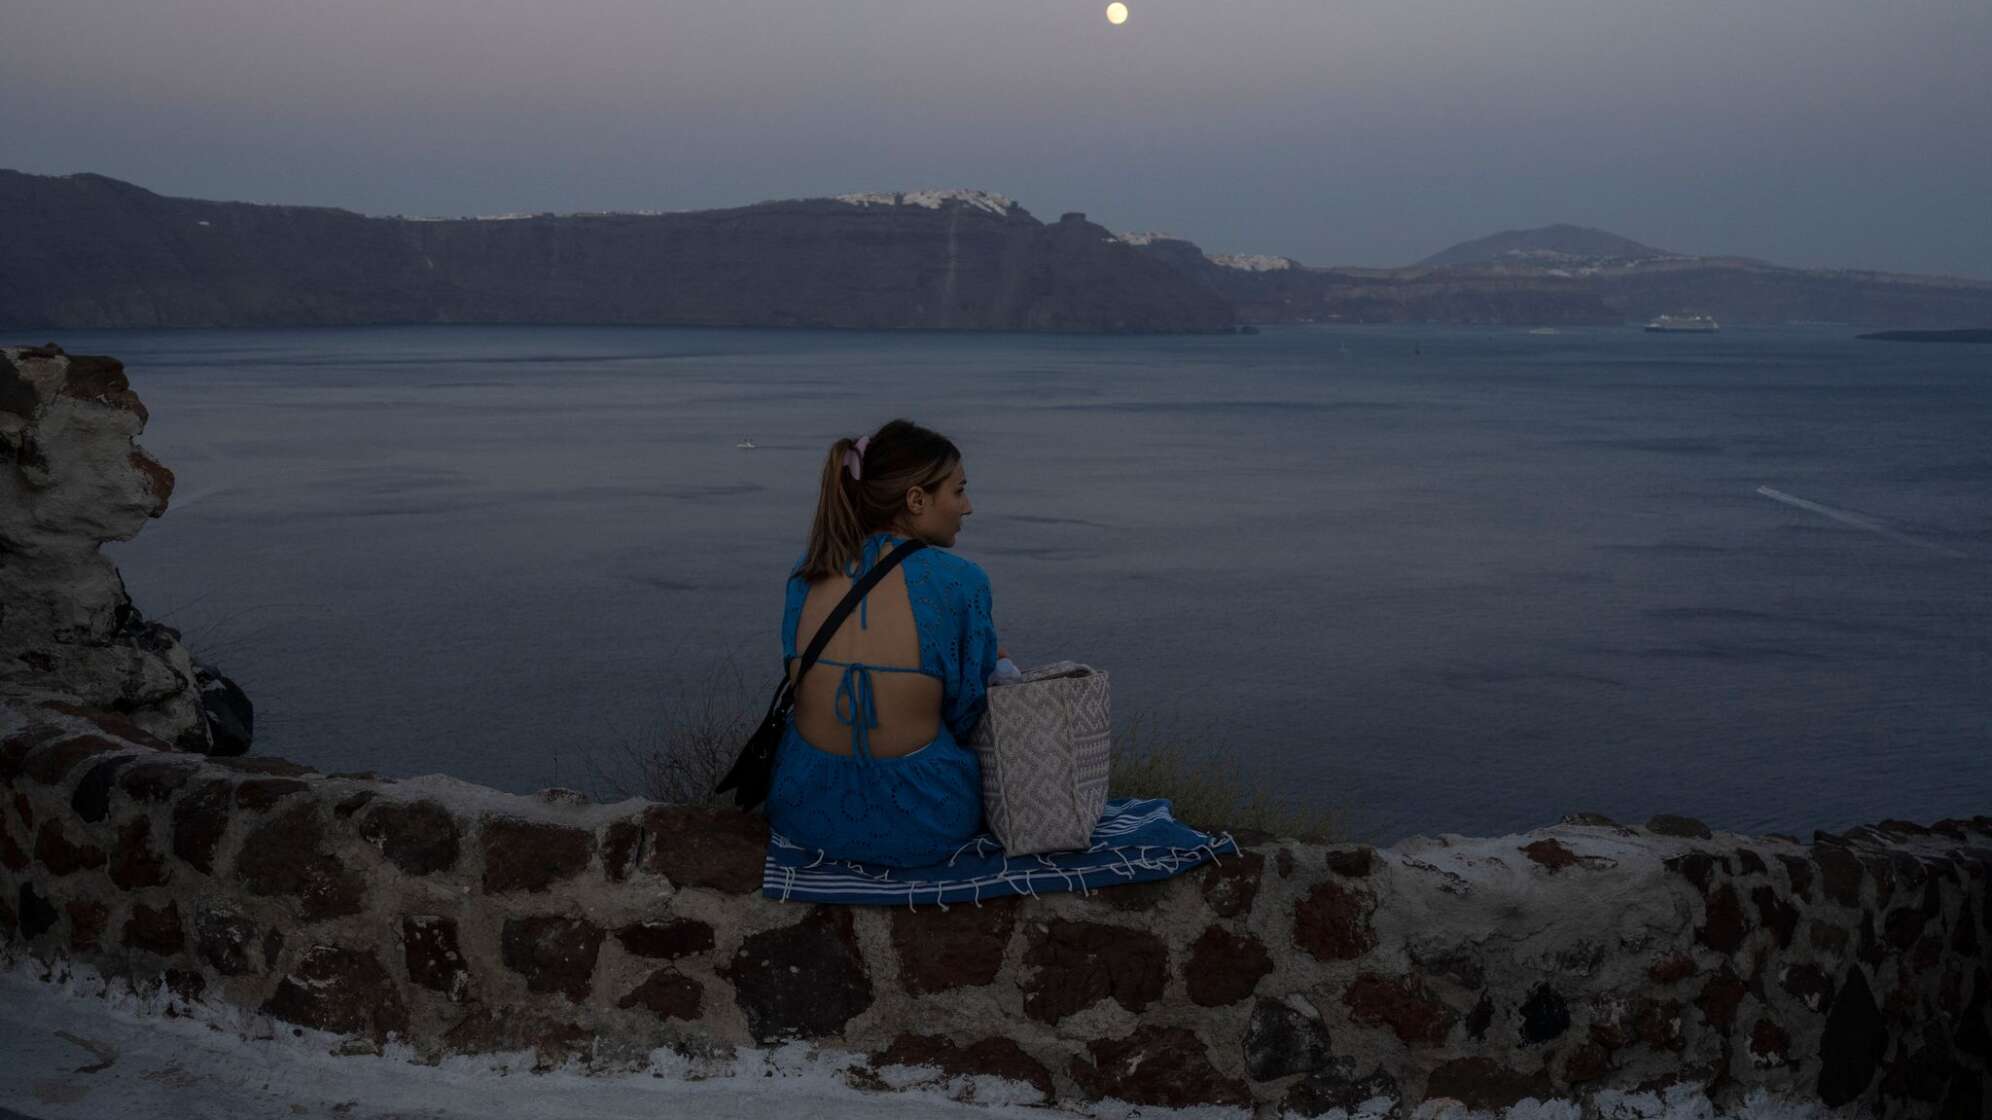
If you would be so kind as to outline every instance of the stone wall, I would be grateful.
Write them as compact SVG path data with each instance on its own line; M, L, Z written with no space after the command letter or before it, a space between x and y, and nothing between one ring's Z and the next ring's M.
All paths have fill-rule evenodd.
M0 934L12 953L87 963L138 988L263 1010L281 1020L349 1035L348 1050L404 1039L419 1056L532 1049L546 1065L576 1059L600 1069L642 1064L659 1047L677 1052L696 1071L725 1074L735 1049L796 1041L862 1056L845 1076L877 1089L931 1083L983 1099L1230 1105L1304 1115L1455 1099L1477 1108L1693 1085L1727 1108L1755 1089L1832 1106L1857 1101L1895 1115L1984 1116L1992 1033L1985 939L1992 934L1992 819L1884 825L1812 840L1711 834L1691 821L1660 818L1639 829L1584 815L1516 837L1411 839L1385 849L1245 837L1243 855L1163 883L940 909L809 907L759 895L765 826L738 812L590 802L566 792L514 797L449 779L321 775L273 758L211 759L137 742L72 711L15 706L0 727Z

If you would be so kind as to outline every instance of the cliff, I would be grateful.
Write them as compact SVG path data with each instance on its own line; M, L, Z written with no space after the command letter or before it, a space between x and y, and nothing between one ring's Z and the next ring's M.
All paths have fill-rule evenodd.
M1233 305L1242 323L1432 323L1542 325L1609 325L1645 321L1662 313L1696 312L1711 315L1725 325L1819 322L1924 327L1975 325L1992 320L1992 282L1865 271L1793 269L1745 258L1688 256L1657 251L1605 232L1571 227L1511 232L1454 247L1418 265L1403 268L1229 267L1183 240L1151 239L1138 247Z
M215 202L167 197L92 173L50 178L0 170L0 322L17 328L198 327L411 323L587 323L1080 331L1228 331L1234 323L1230 307L1073 213L1046 225L1016 205L985 195L874 196L777 202L724 210L670 214L592 214L451 220L378 219L336 209Z

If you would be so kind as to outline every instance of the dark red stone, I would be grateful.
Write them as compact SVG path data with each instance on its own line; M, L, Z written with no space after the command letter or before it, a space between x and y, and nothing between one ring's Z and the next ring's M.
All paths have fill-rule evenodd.
M1596 1042L1587 1041L1576 1046L1569 1053L1565 1061L1563 1078L1566 1083L1574 1085L1597 1080L1611 1071L1610 1052Z
M1739 898L1731 885L1725 882L1708 896L1706 907L1707 922L1695 930L1695 940L1723 954L1733 953L1741 946L1749 927Z
M698 1020L702 1009L703 989L699 983L666 967L654 973L641 984L619 1000L617 1006L622 1009L642 1008L663 1019Z
M1826 899L1851 909L1859 909L1862 865L1850 851L1843 847L1828 843L1815 843L1812 850L1813 861L1819 866L1823 893Z
M873 1067L900 1066L934 1068L947 1077L970 1076L992 1076L1033 1086L1041 1095L1040 1103L1049 1103L1055 1091L1050 1071L1009 1038L987 1038L963 1048L946 1038L903 1033L896 1037L891 1046L871 1059Z
M1375 908L1375 899L1367 892L1327 880L1314 887L1307 896L1295 903L1295 944L1322 961L1356 960L1375 947L1378 941L1369 919Z
M147 803L162 803L187 783L197 770L197 764L190 761L179 761L160 759L140 759L120 773L119 786L127 796L136 801Z
M1282 880L1291 878L1296 868L1295 860L1290 849L1283 847L1277 850L1275 861L1278 875Z
M96 948L99 944L109 918L109 909L96 901L78 900L67 903L65 908L69 921L71 947L78 950Z
M177 752L178 748L138 726L129 716L121 713L90 709L60 701L43 702L42 707L90 722L105 733L111 739L156 750Z
M24 830L31 834L35 826L35 815L30 802L25 793L17 790L13 795L13 802L16 813Z
M1191 958L1183 970L1187 992L1192 1002L1205 1007L1227 1006L1248 997L1261 979L1273 971L1273 964L1263 944L1251 934L1234 934L1213 925L1206 929L1192 947Z
M244 781L236 787L236 802L239 807L252 811L264 811L283 798L310 788L307 783L293 779L283 778L258 778Z
M1795 932L1799 916L1797 908L1777 895L1773 888L1760 885L1751 889L1751 900L1757 910L1760 926L1773 932L1777 947L1781 950L1790 947Z
M405 966L411 981L428 989L446 994L451 1000L461 1000L468 990L469 972L460 947L457 922L448 916L412 915L402 918L402 936Z
M1749 1048L1754 1064L1761 1069L1788 1064L1791 1041L1789 1034L1775 1023L1767 1019L1759 1019L1753 1026L1749 1044Z
M333 814L336 819L344 820L351 817L378 797L378 790L359 790L340 800L333 806ZM332 775L332 777L340 777L344 775Z
M1366 972L1358 976L1345 991L1343 1001L1356 1021L1369 1025L1388 1025L1401 1042L1412 1045L1439 1045L1443 1043L1457 1017L1452 1010L1425 990L1414 978L1392 978Z
M300 916L307 922L363 912L367 898L366 880L358 871L348 867L328 850L316 803L307 801L289 807L248 833L236 861L236 874L250 895L297 898Z
M644 817L645 834L641 864L645 872L664 875L675 887L704 887L735 895L752 894L760 889L768 837L765 818L731 809L708 809L688 807L660 807L649 810Z
M255 939L255 925L249 918L223 905L202 902L196 906L193 916L194 938L196 955L223 976L241 975L249 971L248 947Z
M604 874L610 882L621 883L634 871L640 858L644 829L640 818L613 822L605 831L602 846Z
M482 889L487 893L504 893L513 891L544 892L554 884L575 877L585 870L594 853L595 841L593 834L579 828L499 817L483 821L480 838L484 862Z
M537 993L560 992L577 1005L588 999L604 931L589 920L558 915L507 919L501 935L501 957L506 967L526 978L528 990Z
M103 866L107 860L102 848L86 843L72 844L59 821L51 819L43 821L37 835L34 854L35 860L53 876L59 877Z
M42 746L30 752L21 765L20 772L31 780L44 785L53 785L58 783L85 760L119 750L130 749L128 745L116 742L97 735L82 734Z
M572 1058L589 1056L595 1036L593 1032L577 1024L549 1018L515 1008L504 1008L496 1012L477 1007L444 1033L444 1047L451 1052L478 1053L532 1049L535 1054L534 1072L546 1072L560 1067Z
M1167 977L1167 948L1158 936L1149 931L1055 918L1046 924L1027 929L1028 948L1023 962L1036 970L1023 984L1024 1013L1040 1022L1053 1023L1102 999L1111 998L1130 1011L1139 1013L1163 995Z
M1345 848L1330 848L1326 855L1326 863L1330 871L1341 876L1351 878L1366 878L1373 873L1376 861L1374 848L1365 845Z
M1692 958L1684 953L1669 953L1653 963L1648 970L1649 978L1656 983L1671 984L1683 979L1695 972L1696 966Z
M1145 912L1160 906L1179 888L1180 880L1172 878L1161 880L1116 884L1100 893L1100 900L1113 909L1122 912Z
M406 1008L390 975L372 952L320 945L307 949L292 972L284 977L263 1010L287 1022L338 1033L364 1033L380 1041L391 1032L405 1036L409 1027Z
M360 820L358 828L361 837L379 849L388 861L408 875L421 876L451 870L459 859L461 831L457 821L447 808L432 799L412 803L376 802Z
M173 851L176 857L204 874L212 874L214 855L227 827L232 799L232 783L226 780L209 781L180 800L173 813Z
M1530 860L1544 866L1552 874L1566 867L1579 863L1577 855L1555 839L1542 839L1518 849L1528 856Z
M719 973L734 986L736 1001L747 1019L749 1034L761 1044L789 1038L822 1038L839 1034L848 1021L871 1006L874 992L857 944L852 916L848 908L819 907L793 925L747 936L733 959Z
M1236 858L1222 863L1209 865L1202 873L1200 891L1208 906L1219 917L1230 918L1249 911L1258 891L1265 864L1264 856L1256 852L1244 851Z
M1874 904L1877 909L1884 907L1891 898L1894 892L1895 865L1885 852L1861 857L1860 861L1876 887Z
M1485 970L1471 945L1458 945L1435 951L1423 951L1412 949L1410 955L1419 975L1427 977L1441 977L1469 990L1479 990L1485 985Z
M1150 1025L1138 1028L1124 1039L1094 1039L1086 1044L1091 1061L1073 1058L1069 1071L1074 1081L1093 1099L1110 1097L1140 1105L1179 1108L1203 1104L1248 1107L1252 1101L1245 1083L1219 1075L1195 1033L1185 1028Z
M1734 852L1741 874L1762 874L1768 872L1768 868L1762 857L1753 850L1745 848L1737 848Z
M686 919L653 921L627 925L616 931L616 937L627 952L644 958L671 960L712 950L715 944L713 928L705 922Z
M901 983L911 995L929 994L966 986L982 986L993 982L1002 963L1015 926L1020 902L1006 899L975 906L953 906L946 911L894 909L891 920L892 940L899 961Z
M181 952L185 946L185 938L177 903L169 901L164 907L154 908L141 903L134 904L129 918L124 928L124 944L129 947L139 949L163 956L170 956Z
M1802 901L1808 902L1812 901L1811 886L1813 875L1813 865L1808 861L1799 857L1781 854L1777 858L1786 870L1793 896Z
M1833 980L1819 965L1808 962L1791 966L1784 970L1780 983L1783 990L1796 998L1810 1010L1816 1012L1830 1011L1834 994Z
M1475 1041L1484 1041L1486 1033L1492 1022L1495 1010L1490 996L1483 992L1480 999L1470 1011L1464 1022L1468 1036Z
M109 874L113 883L123 889L133 890L162 885L169 880L171 873L163 855L152 845L150 817L138 816L128 820L120 827L116 846L110 861Z
M1656 1050L1680 1051L1685 1043L1682 1022L1683 1004L1678 1000L1658 1000L1642 997L1633 1002L1627 1024L1634 1038Z
M1525 1098L1550 1099L1554 1090L1546 1072L1523 1073L1509 1068L1490 1057L1469 1057L1449 1061L1435 1068L1426 1081L1425 1100L1444 1098L1460 1101L1471 1109L1492 1111L1509 1108Z
M1725 965L1722 970L1708 979L1697 996L1696 1005L1700 1008L1705 1021L1725 1034L1729 1034L1737 1008L1749 989L1746 982Z

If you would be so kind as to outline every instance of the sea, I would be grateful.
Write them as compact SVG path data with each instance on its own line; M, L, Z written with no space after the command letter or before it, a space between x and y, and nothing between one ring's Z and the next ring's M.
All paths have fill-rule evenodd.
M606 797L629 791L627 764L679 729L758 719L777 678L784 578L803 545L829 445L901 416L941 431L963 450L974 509L954 548L988 571L1001 639L1020 665L1075 659L1109 672L1118 733L1335 822L1349 840L1519 832L1586 810L1634 824L1667 812L1743 833L1787 833L1992 812L1992 348L1861 341L1850 326L1806 325L1675 336L1618 328L1282 326L1234 336L1106 336L518 326L55 332L68 351L117 356L152 415L140 441L178 477L169 511L130 540L106 545L136 603L242 686L255 703L256 750L328 771L439 772L521 793L558 785Z

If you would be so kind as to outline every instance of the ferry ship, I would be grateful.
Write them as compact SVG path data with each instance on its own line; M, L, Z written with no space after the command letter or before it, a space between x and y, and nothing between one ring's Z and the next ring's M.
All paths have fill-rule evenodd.
M1717 322L1707 315L1678 316L1662 314L1647 323L1644 328L1647 332L1666 333L1713 333L1719 330Z

